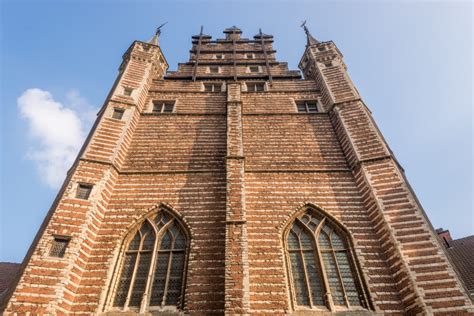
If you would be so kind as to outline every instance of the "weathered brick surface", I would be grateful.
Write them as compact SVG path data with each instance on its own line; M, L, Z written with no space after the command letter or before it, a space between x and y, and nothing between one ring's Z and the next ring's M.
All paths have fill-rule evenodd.
M472 305L440 247L425 215L404 177L403 173L348 76L340 53L331 41L308 46L300 64L306 79L276 60L272 37L259 34L252 40L240 38L240 33L226 33L227 37L209 46L209 38L205 37L198 54L198 39L194 36L190 61L164 77L167 65L159 47L135 41L124 55L118 78L100 113L97 121L40 231L24 264L24 270L6 305L5 314L110 315L111 295L120 252L127 234L144 218L163 208L175 214L189 231L190 245L182 312L199 315L208 314L303 315L315 312L295 310L289 284L287 259L284 252L283 233L295 216L307 206L318 207L337 219L350 232L373 311L340 312L349 315L399 315L408 314L463 315L473 312ZM47 255L54 235L70 236L71 240L64 258L52 258ZM297 113L296 101L318 99L322 111L318 113ZM152 113L153 100L173 100L175 105L173 113ZM88 201L75 198L77 185L84 182L95 185ZM218 92L204 92L204 82L221 82L225 86ZM264 92L247 91L247 82L265 82ZM126 110L121 120L112 119L114 107ZM209 65L221 65L220 74L209 74ZM251 65L260 65L259 73L248 73ZM124 87L133 88L132 96L123 95ZM215 54L223 54L223 61L216 60ZM263 52L262 35L267 56Z

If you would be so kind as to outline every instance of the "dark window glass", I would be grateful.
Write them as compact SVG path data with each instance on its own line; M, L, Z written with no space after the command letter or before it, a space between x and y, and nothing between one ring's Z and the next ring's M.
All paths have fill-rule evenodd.
M133 89L131 88L124 88L124 95L128 96L132 96L131 95L133 91Z
M259 67L257 66L250 66L249 69L250 72L255 73L259 72Z
M288 250L290 254L290 259L297 305L310 306L320 305L324 306L324 293L320 271L319 263L316 259L316 249L313 239L312 232L297 221L293 225L288 237Z
M123 116L124 112L124 109L115 108L112 115L112 118L115 119L121 120Z
M153 101L153 106L152 113L169 113L173 112L175 102L173 101Z
M246 54L246 58L249 59L253 59L254 57L254 55L252 54Z
M320 51L324 51L327 49L324 47L318 47L318 50Z
M364 295L360 280L358 276L351 249L345 235L330 219L309 210L295 220L288 234L287 243L288 258L291 269L291 277L296 304L310 308L323 306L330 307L325 294L329 292L331 300L335 306L354 307L362 307L367 308L368 304ZM330 288L325 286L326 281Z
M247 83L247 91L252 92L259 92L264 91L264 83Z
M52 245L49 252L49 256L54 257L64 257L65 252L67 247L70 240L70 238L66 237L54 237Z
M204 87L205 92L221 92L221 88L222 86L221 84L211 83L206 83L205 82Z
M333 66L332 62L329 62L324 64L326 68L331 67Z
M174 104L166 103L164 105L163 112L168 113L169 113L173 112Z
M209 67L210 74L211 73L219 73L219 67L217 66L213 66Z
M223 55L221 54L217 54L216 57L216 59L223 59Z
M297 108L298 112L307 113L313 113L318 112L317 101L296 101Z
M88 199L92 190L93 185L89 184L78 184L76 195L76 198L85 200L89 200Z
M304 103L297 103L298 112L306 112L306 104Z
M150 221L146 220L130 241L125 252L116 290L113 305L124 310L130 307L141 308L143 304L149 304L143 309L147 310L148 306L153 307L175 306L179 307L182 305L183 285L187 246L187 239L176 219L166 212L160 212ZM143 300L147 284L149 284L149 303Z

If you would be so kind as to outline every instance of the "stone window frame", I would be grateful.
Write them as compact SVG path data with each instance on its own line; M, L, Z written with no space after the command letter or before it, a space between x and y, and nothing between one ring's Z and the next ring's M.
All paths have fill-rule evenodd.
M134 89L130 87L124 86L123 87L123 93L121 93L125 96L129 96L131 97L134 91Z
M112 111L111 118L115 120L122 120L125 113L125 109L123 108L118 107L114 107ZM116 117L116 116L118 112L120 117Z
M103 311L110 312L115 314L135 312L142 314L148 312L158 312L169 313L172 315L177 314L183 310L185 305L186 286L187 280L189 259L191 248L191 233L187 224L179 214L174 209L162 205L151 212L138 221L129 229L120 243L117 255L115 258L115 262L106 295L106 299L102 308ZM167 228L176 222L181 231L184 235L186 239L186 243L184 253L184 261L182 275L181 298L177 306L163 305L159 307L155 306L150 307L149 304L151 296L149 295L152 289L159 248L163 235L167 232ZM149 271L153 272L148 274L146 289L139 307L132 308L125 306L122 308L118 308L113 305L116 297L116 293L120 279L126 252L135 235L146 222L151 225L155 231L155 238L152 256ZM161 212L171 217L170 221L156 231L156 225L152 222ZM133 291L129 290L127 300Z
M256 93L264 92L268 91L266 82L262 81L249 81L245 82L245 92ZM261 91L256 90L258 89L250 90L249 89L249 85L258 85L256 84L262 84L263 86L263 90Z
M323 112L323 107L322 109L321 103L319 99L296 99L298 100L293 99L294 105L296 109L297 113L306 114L316 113L320 113ZM315 103L316 105L316 111L309 111L308 103ZM300 111L299 107L298 107L303 101L305 104L306 110L304 111Z
M86 201L89 200L92 195L93 189L94 189L94 185L93 183L83 182L77 182L77 185L74 191L74 198ZM80 191L81 189L85 189L88 188L89 190L87 194L87 198L80 197Z
M53 237L50 243L46 253L49 258L61 259L65 259L68 248L69 245L72 238L71 236L53 234L52 237ZM53 255L53 253L52 252L57 242L62 242L64 243L64 247L61 252L60 255Z
M291 217L282 233L282 239L284 259L288 290L290 295L289 299L292 310L300 312L321 313L348 312L364 312L370 314L374 311L374 308L369 289L357 256L355 249L355 242L351 233L342 223L321 208L309 203L300 208L298 212ZM329 286L327 276L320 276L322 283L322 289L327 291L325 296L327 300L324 306L316 306L310 307L302 306L297 304L296 295L291 263L289 254L288 237L295 221L297 221L299 217L303 217L307 213L315 214L322 219L313 235L317 235L318 231L324 226L326 221L329 222L333 230L343 234L346 240L348 249L347 250L352 260L353 268L357 277L355 280L362 291L365 307L359 306L351 307L349 303L346 307L335 306L332 300L331 295L327 295ZM314 250L317 254L316 258L319 262L321 272L327 270L321 257L321 251L318 244ZM315 236L315 242L319 243L317 240L320 236ZM347 297L344 298L347 305ZM342 283L340 274L338 276ZM307 273L305 266L305 275Z
M208 65L207 70L206 72L210 74L220 74L221 72L221 67L219 66L209 66ZM217 68L217 72L212 71L211 69L214 69Z
M176 100L165 100L157 99L151 101L150 112L150 113L155 114L166 114L175 113L176 111L176 104L177 104ZM160 111L155 111L155 106L159 104L161 105ZM167 106L172 106L172 110L170 111L165 111L165 110Z
M202 85L202 91L208 93L213 93L224 92L225 90L225 86L224 82L203 82ZM206 86L210 86L211 84L213 87L212 91L206 91ZM216 90L216 85L219 88L217 89Z
M247 66L247 73L256 74L261 73L262 71L262 67L258 65L255 65L251 66ZM252 71L252 67L253 68L256 67L257 71Z

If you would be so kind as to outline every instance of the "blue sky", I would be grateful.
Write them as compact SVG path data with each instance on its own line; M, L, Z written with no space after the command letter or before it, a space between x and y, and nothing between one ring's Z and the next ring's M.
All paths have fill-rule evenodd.
M448 228L456 238L473 234L473 151L472 142L473 66L472 1L419 2L395 1L87 1L17 1L2 0L1 5L1 88L0 261L21 262L56 194L64 173L90 125L92 116L102 104L116 76L121 57L133 40L148 40L157 25L167 21L160 43L172 70L176 69L177 62L188 60L191 35L197 34L202 23L206 34L222 38L222 30L232 25L240 26L246 37L252 37L261 26L263 32L274 35L278 59L289 63L290 68L295 69L304 50L305 36L299 25L305 19L314 36L321 40L333 40L344 55L349 73L406 173L434 226Z

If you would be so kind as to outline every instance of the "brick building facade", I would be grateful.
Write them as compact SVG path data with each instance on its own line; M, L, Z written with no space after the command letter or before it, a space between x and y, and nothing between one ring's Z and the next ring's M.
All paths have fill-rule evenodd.
M118 77L99 114L96 122L26 257L22 270L3 307L6 315L20 313L71 315L189 314L355 314L360 315L401 314L466 314L474 312L471 301L440 246L435 233L396 160L347 74L342 55L333 42L319 42L307 31L307 45L299 65L300 71L288 70L287 64L276 60L272 36L260 32L251 39L241 37L241 30L232 26L224 31L225 38L214 40L203 32L193 37L190 59L171 72L158 44L158 33L149 43L135 41L124 54Z

